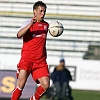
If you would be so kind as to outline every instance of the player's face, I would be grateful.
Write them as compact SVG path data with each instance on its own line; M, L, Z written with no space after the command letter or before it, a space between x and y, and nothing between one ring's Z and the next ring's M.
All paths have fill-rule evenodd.
M36 9L34 9L34 15L37 21L38 22L42 21L44 18L46 12L46 8L41 6L40 6Z

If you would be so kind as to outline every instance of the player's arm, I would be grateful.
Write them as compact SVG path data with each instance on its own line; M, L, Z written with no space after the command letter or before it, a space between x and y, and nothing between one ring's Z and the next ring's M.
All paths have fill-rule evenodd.
M19 38L23 37L23 35L27 32L31 25L35 23L36 21L35 17L33 17L30 22L26 22L28 23L22 25L21 29L18 31L17 36Z
M23 37L24 33L25 34L32 24L30 22L28 25L21 29L19 31L17 34L18 39L19 38Z

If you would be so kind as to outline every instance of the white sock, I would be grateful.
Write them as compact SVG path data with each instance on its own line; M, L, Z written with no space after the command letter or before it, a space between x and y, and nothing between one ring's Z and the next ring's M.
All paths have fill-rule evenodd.
M33 100L36 100L34 96L33 95Z

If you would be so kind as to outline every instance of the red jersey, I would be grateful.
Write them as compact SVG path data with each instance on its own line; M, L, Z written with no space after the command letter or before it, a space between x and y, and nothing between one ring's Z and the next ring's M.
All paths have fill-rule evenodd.
M31 26L28 31L27 31L23 37L23 45L21 55L21 59L33 62L38 63L46 62L46 56L47 58L46 49L46 40L48 29L49 24L47 22L43 21L41 22L36 22L35 24L31 25ZM22 28L26 26L24 25L23 25Z

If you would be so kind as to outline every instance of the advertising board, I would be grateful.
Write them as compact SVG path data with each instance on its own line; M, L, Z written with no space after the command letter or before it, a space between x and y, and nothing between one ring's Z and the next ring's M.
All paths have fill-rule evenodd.
M16 72L14 71L9 71L5 70L7 71L1 70L0 73L0 98L10 98L13 90L15 88L16 84ZM31 76L29 76L24 89L22 94L21 98L28 98L32 96L35 92L36 86L36 84L33 80Z

